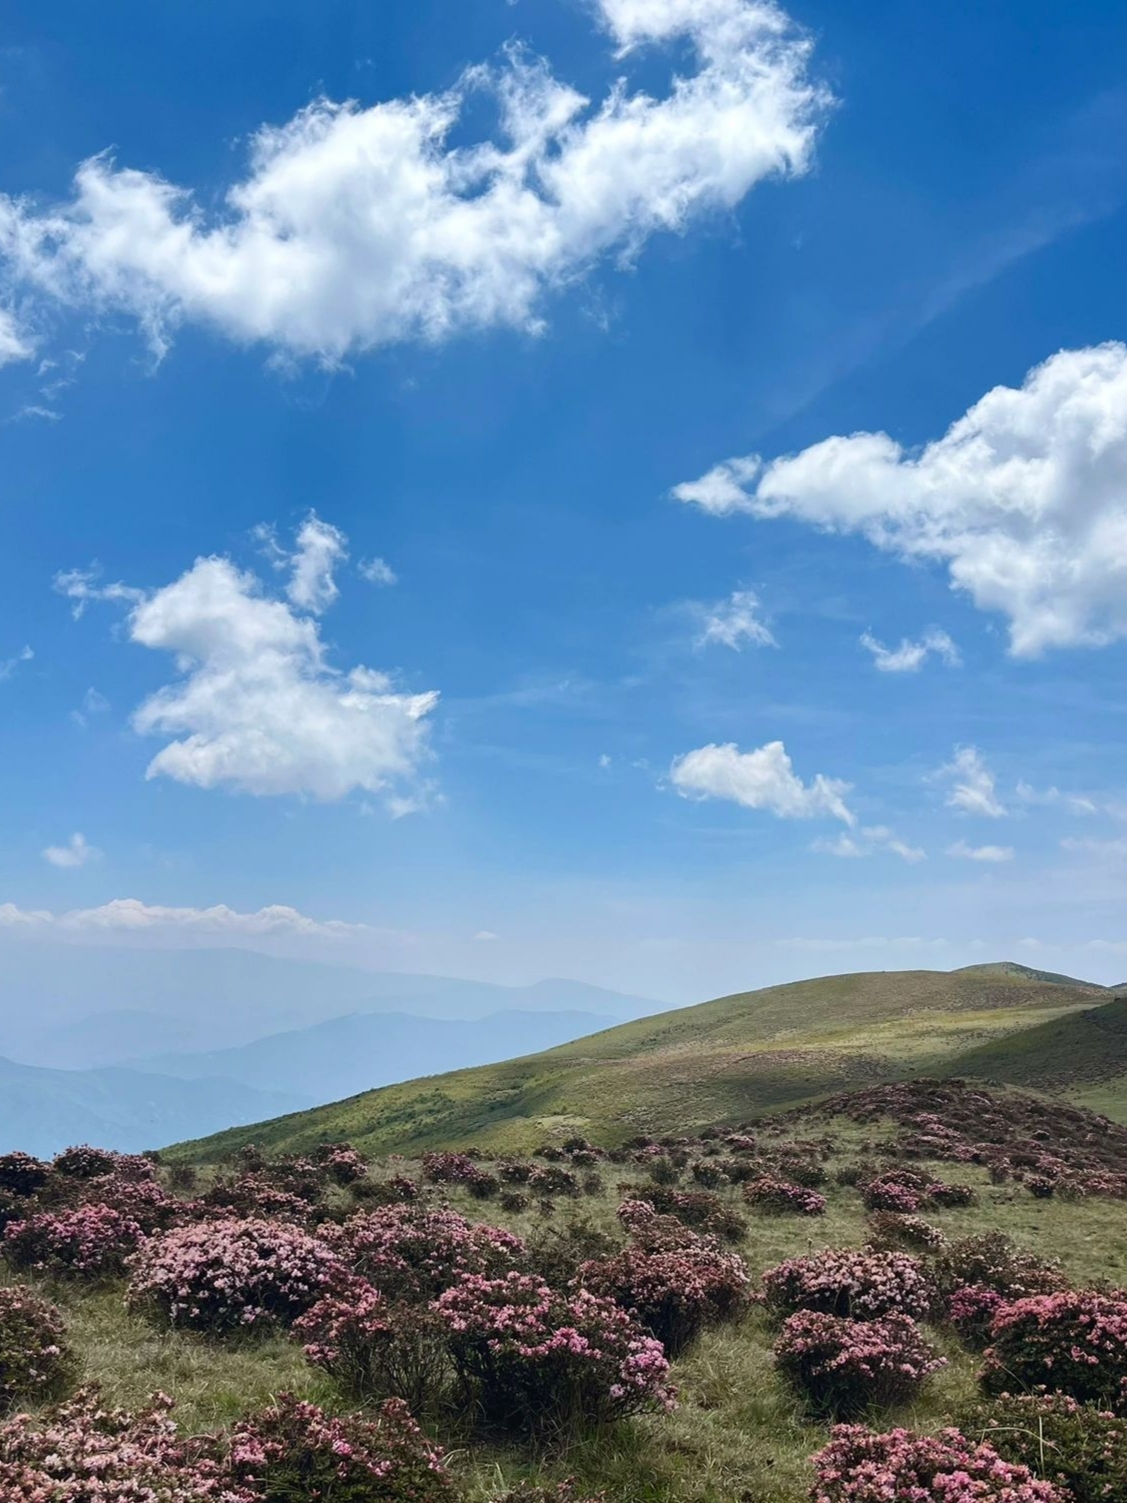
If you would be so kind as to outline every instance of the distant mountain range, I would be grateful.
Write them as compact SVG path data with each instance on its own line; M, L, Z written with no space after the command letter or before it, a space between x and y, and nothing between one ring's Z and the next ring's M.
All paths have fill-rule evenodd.
M45 1155L80 1140L129 1151L299 1109L415 1076L496 1061L540 1050L660 1009L659 1003L568 980L550 980L519 988L424 975L378 973L314 962L285 960L237 949L153 950L6 942L0 948L0 1151L17 1146Z
M143 1151L184 1133L195 1136L204 1122L208 1131L294 1110L309 1103L280 1091L261 1091L221 1080L175 1080L123 1069L68 1071L21 1065L0 1057L0 1152L18 1148L46 1158L68 1144L89 1142L123 1151Z
M305 1029L279 1033L233 1049L193 1053L173 1053L129 1061L131 1068L186 1080L221 1079L257 1090L277 1090L301 1099L302 1107L348 1096L382 1085L532 1053L606 1029L619 1020L584 1012L534 1013L507 1011L476 1021L423 1019L400 1013L360 1014L335 1019Z

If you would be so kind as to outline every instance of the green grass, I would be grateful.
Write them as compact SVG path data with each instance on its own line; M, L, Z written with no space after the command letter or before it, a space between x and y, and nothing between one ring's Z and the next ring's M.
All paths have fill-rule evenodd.
M621 1141L636 1133L690 1132L706 1124L742 1121L843 1090L920 1074L953 1073L969 1050L1097 1007L1107 996L1100 988L1043 977L1018 966L1002 965L957 972L879 972L830 977L740 994L630 1023L534 1056L387 1087L268 1123L242 1127L169 1150L171 1158L211 1162L250 1142L272 1151L301 1151L328 1139L348 1139L368 1153L413 1152L474 1141L498 1149L524 1151L535 1147L553 1126L566 1124L603 1142Z

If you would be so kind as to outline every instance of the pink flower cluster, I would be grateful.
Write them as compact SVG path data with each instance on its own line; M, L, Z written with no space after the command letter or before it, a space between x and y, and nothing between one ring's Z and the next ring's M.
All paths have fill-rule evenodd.
M93 1179L117 1172L136 1178L154 1178L155 1170L152 1162L139 1155L124 1154L83 1144L68 1148L60 1152L51 1163L56 1174L75 1179Z
M746 1305L749 1278L743 1261L737 1254L721 1252L714 1242L691 1234L679 1247L654 1250L635 1245L610 1258L585 1262L579 1272L581 1286L612 1300L633 1314L672 1356L685 1349L704 1328L735 1318Z
M812 1503L1068 1503L1068 1497L1047 1481L1036 1481L1026 1466L1004 1462L989 1444L976 1444L954 1429L946 1429L937 1436L921 1436L900 1428L880 1434L857 1424L835 1427L829 1444L812 1458L818 1479L811 1492Z
M422 1414L432 1407L445 1385L448 1362L444 1327L428 1305L391 1304L365 1280L353 1279L340 1293L324 1297L294 1323L293 1335L304 1343L304 1354L310 1362L328 1372L346 1392L365 1399L404 1399L413 1413Z
M13 1268L43 1276L83 1280L93 1282L124 1276L128 1257L137 1249L143 1238L142 1228L137 1222L111 1207L98 1204L85 1204L73 1209L40 1212L23 1220L12 1222L5 1228L3 1249L6 1260Z
M358 1151L347 1144L325 1145L324 1149L318 1156L318 1163L332 1182L341 1187L346 1187L364 1178L368 1169L367 1161Z
M763 1300L769 1310L780 1317L805 1309L868 1320L896 1312L919 1319L927 1315L931 1305L931 1292L920 1261L901 1252L829 1248L809 1256L788 1260L765 1272L763 1284Z
M947 1365L910 1317L895 1313L870 1321L857 1321L806 1309L787 1318L774 1346L777 1370L804 1399L813 1413L820 1416L842 1418L858 1415L874 1407L909 1402L932 1374Z
M134 1258L127 1296L130 1307L149 1313L166 1324L219 1334L276 1323L286 1327L342 1281L343 1269L335 1254L323 1243L295 1227L278 1222L250 1219L228 1219L181 1226L148 1241Z
M0 1189L21 1197L34 1195L48 1180L51 1171L47 1165L20 1150L0 1155Z
M450 1152L427 1152L422 1155L422 1178L429 1183L469 1184L480 1172L473 1160L466 1154Z
M283 1394L272 1407L234 1427L226 1464L231 1480L249 1500L263 1500L267 1503L303 1503L317 1499L353 1500L357 1503L449 1503L457 1495L438 1448L429 1443L403 1403L392 1399L383 1405L374 1419L357 1416L328 1416L318 1407Z
M67 1343L61 1314L54 1306L27 1289L17 1287L0 1287L0 1413L6 1412L15 1401L38 1402L61 1395L74 1380L75 1362Z
M409 1204L394 1204L354 1215L342 1225L324 1227L323 1239L352 1271L366 1278L389 1299L413 1302L432 1301L464 1273L499 1274L511 1268L524 1256L524 1244L515 1235L493 1226L475 1225L453 1210L428 1208Z
M985 1390L996 1393L1015 1386L1031 1389L1039 1386L1066 1394L1079 1401L1100 1404L1119 1413L1127 1413L1127 1296L1087 1291L1069 1290L1022 1299L1003 1306L995 1315L990 1328L991 1341L981 1378Z
M497 1280L469 1274L439 1298L435 1308L444 1323L456 1372L488 1422L508 1431L552 1431L560 1434L618 1419L646 1409L672 1407L674 1395L668 1381L668 1364L660 1342L642 1332L634 1320L613 1302L583 1289L564 1296L534 1276L513 1272Z
M1006 1302L1003 1296L987 1285L978 1284L962 1286L952 1294L947 1307L947 1317L957 1334L969 1347L980 1349L985 1348L989 1343L993 1318Z
M745 1201L756 1210L769 1215L786 1215L819 1216L825 1214L827 1199L815 1190L767 1175L745 1184L743 1194Z

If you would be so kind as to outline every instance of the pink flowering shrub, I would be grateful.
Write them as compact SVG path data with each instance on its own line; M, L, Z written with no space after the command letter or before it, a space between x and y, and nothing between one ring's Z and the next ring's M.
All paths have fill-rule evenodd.
M741 1241L747 1232L747 1224L732 1207L708 1191L689 1191L656 1184L640 1184L629 1187L629 1194L637 1200L647 1203L659 1214L673 1217L687 1226L732 1242Z
M46 1183L51 1172L47 1165L23 1152L15 1151L0 1155L0 1189L20 1197L35 1195Z
M857 1321L806 1309L787 1318L773 1348L777 1369L818 1417L839 1418L855 1416L873 1408L901 1404L913 1399L932 1373L947 1365L910 1317L894 1313L872 1321Z
M1036 1480L1026 1466L1005 1462L989 1444L973 1442L955 1429L948 1429L935 1436L921 1436L900 1428L881 1434L860 1425L842 1425L835 1428L828 1444L812 1458L817 1478L810 1495L812 1503L1071 1503L1067 1496L1050 1483Z
M578 1276L583 1287L611 1300L634 1315L647 1330L661 1342L670 1357L681 1353L705 1328L735 1318L745 1306L749 1279L742 1259L736 1254L721 1252L714 1243L697 1238L675 1249L649 1250L635 1245L608 1259L584 1263Z
M904 1249L921 1252L933 1252L945 1246L947 1240L941 1230L920 1216L888 1211L872 1212L868 1219L871 1236L870 1245L878 1249Z
M1086 1291L1069 1290L1023 1299L1003 1306L996 1314L991 1325L991 1342L980 1379L986 1392L997 1393L1017 1386L1027 1390L1038 1386L1127 1414L1127 1297Z
M75 1379L76 1363L66 1341L62 1316L54 1306L27 1289L18 1287L0 1287L0 1413L4 1413L17 1401L35 1403L61 1396Z
M560 1295L535 1276L513 1272L497 1280L469 1274L438 1298L436 1309L444 1323L454 1367L468 1395L488 1424L512 1432L566 1433L622 1418L646 1409L671 1407L674 1393L668 1382L668 1364L659 1341L647 1335L616 1303L585 1290Z
M134 1258L127 1296L129 1305L167 1324L217 1335L276 1324L286 1327L340 1283L344 1272L334 1253L321 1242L297 1228L279 1222L229 1219L182 1226L148 1241Z
M429 1152L422 1155L422 1178L429 1183L467 1184L475 1178L479 1171L473 1160L466 1154L447 1152Z
M744 1184L743 1195L746 1202L756 1210L769 1215L787 1215L817 1216L825 1214L826 1198L815 1190L769 1176L764 1176Z
M989 1345L992 1324L994 1317L1007 1301L995 1290L985 1285L968 1285L959 1288L952 1295L947 1306L947 1318L958 1335L972 1349L983 1350Z
M346 1143L323 1145L316 1156L316 1161L330 1181L340 1187L346 1187L365 1177L368 1167L366 1159L355 1149Z
M861 1196L866 1209L874 1211L888 1211L909 1214L918 1211L928 1198L928 1183L924 1177L907 1170L892 1170L875 1177L861 1187Z
M440 1450L431 1444L399 1400L385 1402L374 1419L356 1415L336 1417L289 1395L282 1395L274 1406L238 1424L232 1433L227 1466L232 1481L249 1500L263 1499L265 1503L411 1503L452 1503L457 1495Z
M298 1226L309 1226L312 1207L306 1198L273 1183L261 1173L249 1172L230 1180L220 1181L209 1188L202 1198L202 1206L224 1213L229 1217L283 1220Z
M1007 1462L1023 1464L1066 1491L1074 1503L1112 1503L1127 1498L1127 1419L1088 1405L1082 1405L1066 1395L1037 1393L1016 1395L1004 1394L990 1404L980 1406L968 1415L962 1428L987 1440Z
M153 1172L152 1165L138 1155L124 1155L86 1145L79 1145L62 1150L51 1163L56 1174L75 1179L92 1179L108 1174L129 1165L142 1177L151 1177ZM137 1164L145 1164L145 1170L136 1170Z
M1011 1301L1035 1294L1052 1293L1065 1287L1066 1281L1058 1266L1021 1249L1004 1233L993 1232L954 1240L932 1260L931 1270L939 1301L947 1301L959 1287L985 1285Z
M324 1297L294 1323L293 1335L304 1343L304 1354L310 1362L326 1371L348 1394L365 1399L401 1398L416 1415L431 1410L445 1385L448 1367L444 1325L427 1305L390 1304L375 1288L361 1280L354 1280L339 1293Z
M977 1195L972 1186L961 1183L934 1182L928 1188L928 1200L933 1206L947 1208L964 1208L976 1203Z
M496 1227L473 1224L454 1210L397 1204L355 1214L339 1227L325 1226L322 1236L351 1270L369 1280L389 1301L428 1302L452 1286L463 1273L497 1275L513 1268L524 1255L524 1243L514 1235Z
M137 1222L110 1207L88 1204L67 1210L42 1212L9 1224L4 1231L3 1251L8 1264L18 1270L49 1277L97 1282L124 1276L128 1257L139 1247L143 1234Z
M905 1253L831 1248L815 1254L785 1261L764 1273L763 1298L768 1311L781 1318L803 1309L867 1320L896 1312L917 1319L927 1315L932 1304L929 1284L919 1260Z
M182 1443L170 1416L171 1400L158 1394L147 1408L136 1413L105 1408L95 1390L85 1390L37 1422L23 1413L0 1427L0 1495L6 1503L258 1503L256 1496L226 1485L222 1464L207 1453L205 1446Z

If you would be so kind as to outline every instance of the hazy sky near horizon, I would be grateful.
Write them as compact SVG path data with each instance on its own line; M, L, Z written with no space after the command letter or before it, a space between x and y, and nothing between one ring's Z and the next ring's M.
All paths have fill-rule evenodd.
M0 933L45 943L233 944L376 967L520 982L562 974L675 1001L826 971L962 964L1005 956L1110 982L1127 976L1127 777L1123 755L1127 653L1127 10L1106 0L943 7L907 0L772 7L753 0L346 0L44 7L14 0L0 20L0 453L11 531L0 565L0 749L6 774L0 856Z

